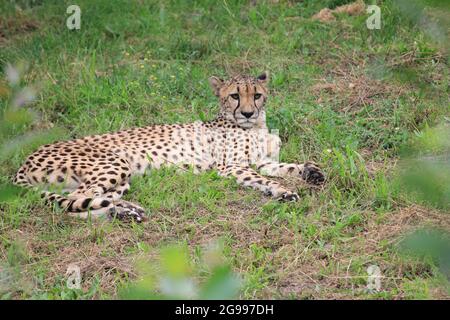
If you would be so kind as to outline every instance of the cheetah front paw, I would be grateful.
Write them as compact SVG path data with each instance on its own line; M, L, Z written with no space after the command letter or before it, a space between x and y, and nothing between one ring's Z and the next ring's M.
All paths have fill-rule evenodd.
M298 194L294 192L288 191L286 191L280 195L277 200L281 202L295 202L299 200L300 198Z
M302 170L301 175L301 177L307 182L315 185L319 185L323 184L325 180L325 176L319 167L315 164L311 162L308 162L304 164L303 172Z

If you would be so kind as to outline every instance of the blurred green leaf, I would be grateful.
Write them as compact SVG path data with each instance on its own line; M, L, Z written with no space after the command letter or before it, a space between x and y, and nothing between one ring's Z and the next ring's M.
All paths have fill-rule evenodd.
M15 199L19 196L21 191L23 191L23 189L19 187L12 185L0 185L0 203L9 201Z
M47 131L39 131L29 132L21 136L16 137L12 139L7 140L4 144L0 146L0 161L4 161L16 154L20 151L25 152L29 152L33 149L35 149L41 145L52 142L63 136L63 130L55 128Z
M163 269L169 276L174 277L184 277L190 273L189 256L188 252L187 247L176 246L164 248L161 252L161 264Z
M147 261L141 261L138 266L140 278L132 283L118 290L120 299L231 299L236 298L242 283L239 278L231 269L228 265L223 263L217 256L222 250L222 245L214 244L205 251L204 257L207 264L207 268L213 268L210 274L204 281L199 281L196 276L200 278L201 270L199 265L195 268L192 266L186 246L170 246L162 249L161 253L160 266L153 265Z
M217 266L213 271L210 277L201 289L199 296L200 299L216 300L231 299L235 298L238 293L241 284L239 278L234 274L229 266Z
M422 259L429 258L437 265L439 266L441 271L450 279L450 232L436 229L425 228L416 231L406 236L399 244L400 251L405 254L414 256Z
M439 208L450 208L450 162L443 162L443 164L424 161L408 161L408 168L400 178L400 183L404 186L404 190L414 195L419 200L424 201Z
M4 138L10 136L20 133L25 127L31 124L35 118L35 115L27 109L15 109L9 108L3 112L3 119L0 120L0 138Z
M400 167L401 171L398 182L406 192L413 194L416 199L426 202L439 208L450 208L450 127L446 124L442 124L432 128L426 127L425 129L417 133L412 141L403 151L403 159Z
M119 289L118 294L119 298L125 300L147 300L162 299L163 297L155 293L154 289L150 286L146 286L145 283L139 282L140 283L135 283Z

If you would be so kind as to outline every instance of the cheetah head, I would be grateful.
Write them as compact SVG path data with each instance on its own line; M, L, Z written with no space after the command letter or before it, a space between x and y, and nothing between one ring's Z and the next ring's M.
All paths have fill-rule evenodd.
M209 80L215 94L220 100L220 114L227 119L233 121L242 128L247 129L259 127L265 127L265 119L264 106L268 93L268 72L265 72L257 77L243 76L236 76L228 80L224 80L213 76Z

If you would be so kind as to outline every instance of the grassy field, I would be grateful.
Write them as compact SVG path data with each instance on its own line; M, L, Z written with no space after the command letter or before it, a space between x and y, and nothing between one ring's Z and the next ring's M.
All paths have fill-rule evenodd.
M80 30L67 30L66 24L68 1L1 1L0 8L0 69L5 70L7 63L24 66L22 85L34 86L38 95L31 106L36 118L13 128L13 134L2 136L3 151L0 169L0 183L7 183L30 152L44 143L149 124L182 122L214 118L219 106L206 80L213 74L224 77L238 73L256 75L267 69L271 75L271 95L267 106L269 128L279 129L283 144L281 159L288 162L316 161L323 167L329 179L322 189L314 189L295 180L280 180L298 190L302 200L294 204L277 203L256 192L239 188L233 180L219 179L214 172L196 176L189 172L178 174L168 168L133 179L132 188L126 199L140 203L149 211L149 222L139 225L75 220L45 206L35 192L23 192L19 198L0 205L0 298L71 299L116 298L118 290L137 277L136 262L143 256L158 260L159 249L169 244L185 244L189 249L193 266L202 270L202 249L215 240L223 243L223 257L244 280L239 298L329 299L340 298L418 299L423 298L449 299L449 280L432 259L422 259L405 254L397 248L402 237L417 228L435 226L449 231L450 219L447 209L430 206L403 191L395 178L402 147L421 131L449 118L449 79L448 36L449 7L434 1L426 1L435 6L425 12L445 24L420 25L414 11L401 11L403 1L380 1L382 24L380 31L366 28L367 15L338 14L334 21L322 22L310 18L325 7L333 8L347 1L168 1L161 4L156 1L76 0L82 11ZM66 288L66 269L71 262L80 265L82 273L82 290ZM383 274L380 292L366 291L367 267L377 265ZM0 112L7 110L10 94L6 81L0 80Z

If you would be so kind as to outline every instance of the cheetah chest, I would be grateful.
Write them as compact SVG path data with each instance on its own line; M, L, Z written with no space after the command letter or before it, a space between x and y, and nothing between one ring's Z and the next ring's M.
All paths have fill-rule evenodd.
M212 169L220 165L245 165L255 164L268 158L277 160L280 146L280 139L276 135L268 133L268 129L246 130L234 127L209 127L201 122L196 122L188 126L169 125L163 129L157 128L150 132L137 144L125 141L122 143L122 147L117 147L115 152L121 156L126 157L134 174L141 174L147 169L157 169L163 166L175 166L186 169L192 167L196 172Z

